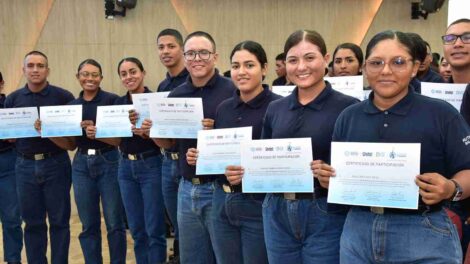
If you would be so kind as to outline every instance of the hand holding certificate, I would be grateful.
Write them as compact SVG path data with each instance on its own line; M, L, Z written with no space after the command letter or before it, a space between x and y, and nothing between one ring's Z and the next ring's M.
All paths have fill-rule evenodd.
M149 104L152 100L152 98L164 98L168 97L169 92L159 92L155 93L146 93L132 94L132 100L134 108L137 112L139 114L138 119L135 125L136 128L141 128L141 127L143 120L151 118L150 117L150 109Z
M203 113L202 98L152 98L150 104L150 117L153 123L150 133L150 137L155 138L197 138L197 132L203 128L201 123L204 117Z
M26 107L22 108L14 108L0 109L0 139L24 138L33 137L39 137L40 135L38 131L34 128L34 124L38 117L38 111L36 107Z
M131 124L129 118L129 110L133 108L133 105L112 105L108 106L97 106L96 127L96 138L104 138L127 137L132 137Z
M224 174L226 167L230 165L240 165L240 142L252 139L252 127L241 127L239 128L218 129L208 130L202 130L198 131L198 139L197 148L199 152L196 167L196 175Z
M40 109L41 131L41 137L55 137L78 136L82 136L82 128L80 124L82 120L82 105L64 105L62 106L41 106Z
M311 138L294 138L288 139L254 140L241 142L241 164L245 171L242 182L243 193L278 193L301 192L314 192L313 177L310 164L313 158L311 144Z
M332 142L331 153L331 164L336 172L336 176L330 178L328 197L328 202L332 203L367 206L412 209L418 209L418 193L419 189L415 182L415 178L420 172L420 143L364 143L342 142Z

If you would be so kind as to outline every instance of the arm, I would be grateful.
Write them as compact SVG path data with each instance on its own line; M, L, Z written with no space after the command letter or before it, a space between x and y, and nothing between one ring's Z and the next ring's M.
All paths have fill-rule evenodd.
M81 124L82 128L86 129L85 130L86 136L90 139L94 140L98 140L107 144L118 147L121 142L121 138L95 138L97 129L96 130L96 126L94 126L94 122L91 120L83 120Z
M452 199L456 188L454 183L452 181L437 173L423 173L425 174L418 175L416 179L416 183L420 188L419 192L422 197L423 202L428 205L436 204L444 200ZM470 196L470 170L462 170L455 174L452 178L455 181L460 185L463 191L462 200Z
M75 137L51 137L51 138L47 138L51 141L56 145L61 148L65 150L69 150L71 151L75 149L76 147ZM36 130L40 133L41 133L41 120L39 119L38 118L35 122L34 126Z

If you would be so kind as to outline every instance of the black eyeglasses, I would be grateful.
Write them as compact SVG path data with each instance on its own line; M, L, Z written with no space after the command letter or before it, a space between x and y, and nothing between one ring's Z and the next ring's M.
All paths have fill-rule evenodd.
M450 34L442 36L442 40L444 45L450 45L454 44L457 40L459 37L464 44L470 44L470 32L468 32L460 35Z
M208 60L213 53L207 50L204 50L196 51L191 50L183 53L185 60L190 61L194 60L196 57L197 54L201 60Z

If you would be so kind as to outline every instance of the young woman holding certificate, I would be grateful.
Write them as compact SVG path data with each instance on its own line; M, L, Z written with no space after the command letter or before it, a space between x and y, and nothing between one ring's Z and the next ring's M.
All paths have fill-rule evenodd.
M410 80L417 74L419 63L416 58L411 39L405 33L393 31L384 31L374 36L367 45L364 72L373 91L369 99L350 107L341 114L336 123L333 137L333 141L350 142L415 143L421 143L420 175L416 175L415 181L419 188L419 204L416 210L377 207L353 206L348 214L341 239L341 248L340 257L341 263L462 263L462 254L457 231L441 206L449 200L459 200L470 196L470 130L461 116L450 104L415 93L410 85ZM328 186L330 176L334 176L335 172L330 166L324 166L318 176L322 185Z
M222 264L231 263L268 263L264 238L262 212L262 203L266 194L254 194L242 193L241 182L243 170L240 166L227 166L225 176L221 176L216 183L212 203L212 221L214 229L213 246L217 262ZM224 101L218 106L214 125L216 129L252 126L252 139L260 139L263 119L269 103L282 97L271 92L268 85L263 85L263 80L267 72L267 56L261 45L253 41L245 41L236 45L230 54L231 66L231 78L238 90L232 97ZM187 151L187 162L195 166L197 158L197 150L192 148Z
M270 104L265 117L262 136L263 139L311 137L312 141L313 158L312 171L316 173L321 170L324 163L329 163L331 138L336 119L345 108L357 102L357 99L345 95L332 89L331 85L323 80L324 72L329 60L324 40L318 32L307 30L299 30L290 35L285 44L286 64L287 76L296 86L292 94ZM314 193L285 193L267 194L263 207L263 214L265 238L270 263L339 263L339 242L348 207L326 203L327 190L315 180L314 187Z

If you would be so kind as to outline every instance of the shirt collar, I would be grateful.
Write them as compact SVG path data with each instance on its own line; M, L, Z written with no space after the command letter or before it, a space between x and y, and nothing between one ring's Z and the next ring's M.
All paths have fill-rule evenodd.
M408 88L408 92L407 95L389 109L385 110L393 114L405 116L410 110L412 106L416 94L411 86ZM367 101L364 108L364 112L370 114L375 114L382 113L383 111L377 108L373 102L374 94L374 92L371 92Z
M35 94L42 94L40 95L45 96L49 94L50 88L50 84L47 82L46 86L40 91L37 93ZM24 88L26 89L23 90L23 94L32 94L33 92L29 89L28 84L25 84Z
M213 87L216 82L218 77L220 77L218 69L215 69L215 73L214 74L208 82L203 86L203 88L210 88ZM202 87L195 87L192 82L191 76L188 73L187 82L188 86L193 89L198 89L202 88Z
M99 100L100 99L101 99L103 93L100 87L99 86L97 94L92 98L93 99L87 102L94 102ZM79 95L79 97L82 101L86 101L83 99L83 95L84 91L82 90Z
M174 80L175 79L184 78L182 77L186 77L190 74L189 73L186 68L183 68L183 69L180 73L175 76L171 76L168 71L166 74L166 77L170 82Z
M234 93L234 100L233 107L234 109L239 107L243 105L246 105L251 108L254 109L260 108L268 97L270 93L269 85L263 84L263 91L256 96L251 100L247 102L242 101L240 95L240 91L237 89Z
M310 108L314 110L321 110L326 101L329 97L332 94L333 90L330 83L327 81L325 81L326 86L323 90L316 98L306 105L302 105L299 101L298 96L298 87L295 88L292 93L288 96L290 101L289 102L289 109L292 110L304 107Z

